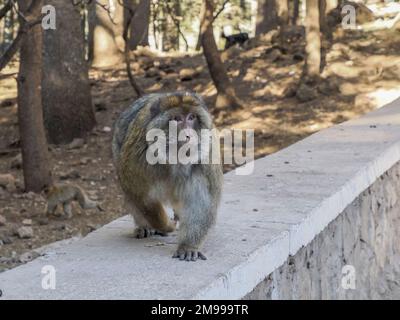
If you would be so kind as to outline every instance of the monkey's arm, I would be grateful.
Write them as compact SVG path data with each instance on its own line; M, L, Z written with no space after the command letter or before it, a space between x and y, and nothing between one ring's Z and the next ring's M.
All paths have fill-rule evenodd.
M183 200L183 205L179 213L180 220L179 241L178 247L172 258L179 258L180 260L195 261L199 258L203 260L207 260L205 256L199 249L210 228L214 223L216 218L218 203L218 199L209 191L207 179L203 176L199 175L192 179L191 186L185 192Z

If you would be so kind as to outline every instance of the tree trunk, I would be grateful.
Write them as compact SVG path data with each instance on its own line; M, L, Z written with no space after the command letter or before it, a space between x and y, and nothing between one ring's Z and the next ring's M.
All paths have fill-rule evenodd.
M289 23L289 13L288 0L276 0L277 2L277 11L279 23L280 26L283 27L287 26Z
M196 45L195 50L198 51L201 49L201 41L202 37L201 26L201 22L200 20L200 24L198 37ZM203 17L205 13L205 1L202 1L200 12L200 17Z
M124 61L123 54L124 51L122 46L124 45L122 36L123 34L123 9L118 0L97 0L97 5L95 6L96 14L96 20L94 30L93 58L92 65L95 67L109 67ZM113 4L114 11L109 8L109 3ZM106 10L100 6L101 5L110 9Z
M92 64L94 56L94 32L96 24L96 3L93 1L87 5L87 9L88 29L87 42L88 60L90 64Z
M339 2L338 0L326 0L326 9L325 13L327 14L332 10L336 8L338 6Z
M42 60L42 28L40 24L33 27L26 36L21 44L20 55L19 75L17 80L18 88L18 116L21 144L23 164L24 182L26 191L40 192L46 186L51 185L51 173L50 169L48 148L43 123L41 88ZM18 3L21 12L25 12L32 1L19 0ZM34 14L39 16L43 4L42 0L32 0L38 3L35 7Z
M217 91L216 108L230 108L234 109L241 108L242 104L236 96L232 83L228 77L226 69L221 59L214 37L212 24L214 8L213 0L204 0L205 4L203 14L201 18L201 38L203 50L212 79Z
M80 21L79 8L74 6L71 2L62 0L46 0L46 3L55 6L57 14L56 30L47 30L44 34L44 60L42 89L43 87L43 105L45 124L49 141L55 144L67 143L78 137L83 137L95 127L95 117L91 97L91 91L88 76L88 64L85 58L84 36Z
M3 38L3 42L1 43L2 49L6 49L12 42L14 37L14 12L11 8L4 17L3 23L4 21Z
M329 28L328 28L326 16L327 4L326 0L319 0L319 16L320 30L324 35L328 35L329 33Z
M256 35L258 35L269 32L269 31L277 28L279 24L278 13L278 9L277 0L258 0L257 16L256 23Z
M306 75L310 78L315 78L319 77L320 72L321 56L321 41L320 37L319 14L319 0L306 0L306 17L305 21L306 37L306 67L305 71Z
M149 45L148 38L148 33L150 20L150 16L151 0L141 0L136 6L132 0L124 0L127 1L129 6L135 9L135 13L133 19L131 23L130 34L130 41L129 46L130 50L135 50L138 45L146 46ZM127 19L128 13L125 14L125 19Z
M172 1L165 1L163 10L162 15L162 35L163 51L179 50L179 33L178 28L175 24L173 19L180 14L180 9L179 0L174 0Z
M293 13L291 21L292 25L296 25L298 24L299 14L300 4L300 0L293 0Z

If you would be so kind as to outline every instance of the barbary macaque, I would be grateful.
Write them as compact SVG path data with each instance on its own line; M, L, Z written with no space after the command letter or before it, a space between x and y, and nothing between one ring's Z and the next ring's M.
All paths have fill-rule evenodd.
M61 185L54 185L47 187L44 191L47 198L47 203L46 214L54 214L56 211L58 206L62 204L64 215L65 213L66 218L72 218L72 202L77 201L82 209L87 209L96 208L101 211L105 211L104 210L99 203L90 199L89 198L81 187L72 184Z
M167 153L174 148L190 143L195 132L199 137L202 129L208 129L211 133L210 138L212 142L204 153L212 152L213 144L217 139L211 117L202 98L195 93L185 92L168 93L147 95L139 99L119 116L115 124L112 146L113 155L119 182L124 193L126 202L133 216L136 225L135 234L137 238L144 238L156 233L165 234L175 231L177 219L179 222L178 246L173 257L188 261L206 260L205 255L200 251L200 247L207 233L216 220L217 211L220 200L223 177L218 147L218 161L214 162L173 163L168 159L163 163L149 163L147 155L155 141L148 141L147 134L153 129L162 130L167 138ZM168 139L171 128L175 128L179 137L183 133L184 139ZM170 219L165 210L166 206L172 207L175 214L174 220ZM199 157L205 156L200 153Z

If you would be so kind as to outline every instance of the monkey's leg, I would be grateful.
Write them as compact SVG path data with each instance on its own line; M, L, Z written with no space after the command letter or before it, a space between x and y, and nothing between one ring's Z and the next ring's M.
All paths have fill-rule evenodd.
M56 204L52 204L48 203L46 211L47 214L51 214L54 215L56 211L57 207L57 202Z
M136 227L134 231L134 237L140 239L144 238L149 237L155 234L155 229L151 228L149 224L143 216L138 210L132 210L132 215L134 219Z
M162 204L158 202L155 202L150 204L146 204L142 209L143 215L150 225L153 228L162 235L175 231L176 221L172 221L169 217L164 208Z
M207 200L206 197L202 199L201 194L199 193L196 201L192 201L185 206L180 214L179 243L176 251L173 256L173 258L179 258L180 260L195 261L199 258L206 261L206 257L199 249L209 229L214 222L216 214L216 207L214 210L210 205L210 201Z
M68 219L72 218L72 207L71 202L64 202L63 205L63 210L65 215Z

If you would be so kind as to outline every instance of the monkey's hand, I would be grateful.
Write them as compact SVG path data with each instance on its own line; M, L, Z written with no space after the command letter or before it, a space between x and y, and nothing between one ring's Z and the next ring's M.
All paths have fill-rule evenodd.
M179 247L176 251L172 257L175 258L179 258L179 260L192 261L197 261L198 258L202 260L207 260L206 256L197 249L195 248Z

